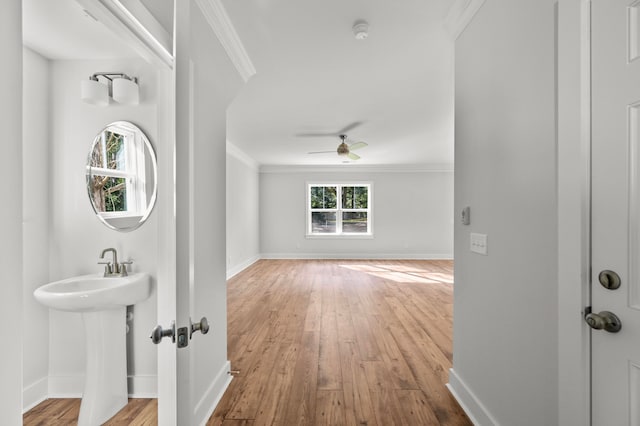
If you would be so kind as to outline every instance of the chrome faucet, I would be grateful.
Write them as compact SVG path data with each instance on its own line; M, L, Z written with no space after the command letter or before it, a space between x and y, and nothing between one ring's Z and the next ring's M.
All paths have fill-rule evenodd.
M128 275L127 266L133 263L130 261L118 263L117 252L115 248L105 248L102 252L99 259L104 259L105 254L108 252L112 252L113 256L113 265L110 261L102 262L97 262L100 264L105 264L105 269L104 276L107 277L114 277L112 276L124 277Z

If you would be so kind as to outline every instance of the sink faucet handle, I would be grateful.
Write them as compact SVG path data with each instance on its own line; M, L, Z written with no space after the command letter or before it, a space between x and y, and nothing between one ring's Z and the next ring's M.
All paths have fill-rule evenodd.
M107 262L98 262L98 264L104 264L105 266L105 276L112 273L113 269L112 270L112 265L110 261L105 261Z
M125 261L120 263L120 274L123 276L128 276L127 265L130 265L134 262L130 260L129 261Z

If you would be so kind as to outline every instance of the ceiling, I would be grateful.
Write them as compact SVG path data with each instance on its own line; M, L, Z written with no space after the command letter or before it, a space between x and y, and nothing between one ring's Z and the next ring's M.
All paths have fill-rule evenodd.
M224 5L257 71L231 106L228 117L228 140L262 164L341 164L344 159L335 153L308 155L309 151L335 150L339 143L338 137L303 138L295 135L308 132L335 133L357 121L363 123L346 134L353 141L365 141L370 145L356 152L362 157L357 164L425 164L452 165L453 158L453 42L443 25L450 1L442 0L324 0L320 2L302 2L298 0L223 0ZM352 31L353 22L364 18L370 25L368 39L356 40Z
M74 0L23 0L23 42L28 47L49 59L58 60L83 59L103 59L129 57L135 57L136 53L103 25L92 17Z
M320 2L302 2L297 0L221 0L257 71L234 101L228 112L228 140L258 162L265 165L342 165L346 159L334 152L310 155L309 151L334 151L340 142L337 134L346 128L349 142L364 141L369 145L356 152L362 159L346 164L452 166L453 159L453 42L443 25L451 0L324 0ZM75 0L23 0L25 44L51 59L92 59L135 56L134 52L103 26L85 13ZM141 0L165 27L171 26L169 0ZM356 40L352 31L353 24L361 18L369 22L369 36L364 40ZM336 136L300 137L303 133L330 133Z

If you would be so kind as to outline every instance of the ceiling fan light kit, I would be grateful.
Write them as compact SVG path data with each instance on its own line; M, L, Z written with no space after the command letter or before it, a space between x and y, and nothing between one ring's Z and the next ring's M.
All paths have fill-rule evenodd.
M367 38L368 37L368 33L369 25L367 21L363 20L359 20L354 23L354 24L352 28L354 35L357 40L363 40Z
M336 151L339 156L347 157L352 160L357 160L362 158L350 151L363 148L369 145L362 141L354 143L350 145L346 142L347 138L347 134L340 134L339 137L341 142L338 146ZM316 151L312 152L307 153L309 154L317 154L332 153L335 151ZM347 160L342 162L348 162Z

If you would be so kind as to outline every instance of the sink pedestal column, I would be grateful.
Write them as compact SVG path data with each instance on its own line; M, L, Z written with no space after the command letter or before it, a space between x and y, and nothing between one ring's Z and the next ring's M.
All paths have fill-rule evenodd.
M78 426L95 426L105 422L114 415L128 403L126 352L126 306L121 308L82 313L86 340L86 366L85 385L80 410Z

